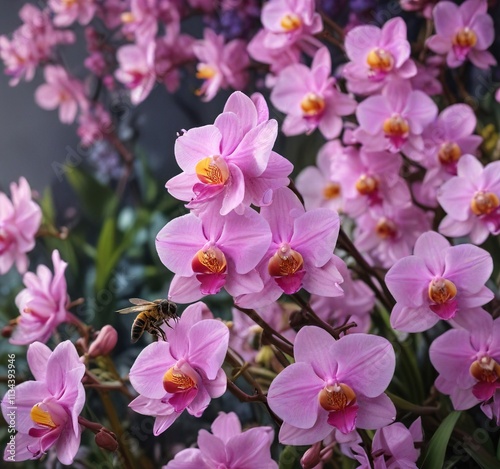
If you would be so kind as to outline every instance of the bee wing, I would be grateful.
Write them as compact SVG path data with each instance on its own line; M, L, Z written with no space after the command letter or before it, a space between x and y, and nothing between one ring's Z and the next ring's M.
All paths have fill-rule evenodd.
M131 298L129 299L130 303L131 303L135 305L149 305L154 304L150 301L139 298Z
M115 311L121 314L138 313L151 309L151 305L145 305L141 306L135 306L129 307Z

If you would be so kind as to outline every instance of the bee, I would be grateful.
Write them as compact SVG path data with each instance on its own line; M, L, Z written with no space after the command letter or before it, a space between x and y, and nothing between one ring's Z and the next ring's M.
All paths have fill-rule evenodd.
M165 342L166 338L164 331L160 327L164 322L167 326L172 327L167 323L168 319L178 319L176 312L178 306L174 303L164 299L156 299L153 302L138 298L130 298L129 300L134 306L118 310L117 312L121 314L135 313L139 313L134 321L131 331L131 340L133 344L138 341L145 331L151 334L157 338L161 337Z

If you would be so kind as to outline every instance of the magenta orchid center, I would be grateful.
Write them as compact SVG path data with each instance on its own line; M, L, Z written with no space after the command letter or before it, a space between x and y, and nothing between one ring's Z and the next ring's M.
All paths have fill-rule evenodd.
M475 193L471 202L470 205L472 211L476 216L487 215L489 214L498 208L500 204L500 200L498 196L492 192L488 192L480 191Z
M283 29L288 32L294 31L301 27L302 23L300 17L297 15L293 13L288 13L281 18L280 24Z
M438 152L438 158L441 164L448 165L456 163L460 158L462 154L461 150L458 144L454 142L445 142L442 143Z
M375 72L374 75L378 75L382 72L384 74L392 70L394 63L394 59L391 53L381 48L373 48L369 53L366 60L367 64L372 72Z
M195 169L198 179L203 183L211 185L222 185L229 179L229 169L224 159L220 155L209 157L203 159L198 162Z
M331 200L339 197L341 193L341 185L335 182L328 182L325 186L323 190L323 195L326 200Z
M455 35L452 40L453 45L461 48L465 48L469 49L475 46L477 42L477 36L475 32L469 28L466 27L459 30Z
M397 235L397 227L395 223L391 220L387 218L383 217L379 219L375 227L375 231L378 237L382 239L394 239Z
M34 405L30 412L30 417L34 423L40 425L49 429L55 429L58 425L54 423L54 421L49 411L44 410L40 407L43 405L41 402Z
M390 117L386 119L383 124L383 129L385 136L391 139L400 140L406 139L410 131L410 127L408 121L399 114L395 113Z
M429 299L435 304L441 305L452 300L456 297L457 293L457 289L454 283L447 279L441 278L435 278L429 283L428 292Z
M359 194L364 195L369 195L374 193L378 188L378 181L375 177L368 175L362 174L356 182L355 187Z
M490 384L500 380L500 365L492 358L486 355L478 360L474 361L470 367L470 375L480 382L488 383Z
M356 394L347 384L341 383L336 383L332 385L326 385L320 392L318 398L320 406L329 412L336 412L341 411L356 403Z
M323 98L319 95L311 92L306 94L306 95L302 100L300 104L304 116L309 117L315 117L321 114L325 107L325 102Z
M183 393L197 387L195 378L190 375L189 370L186 369L188 365L180 361L166 371L163 377L163 386L166 392L171 393L169 394Z
M195 273L204 274L221 274L225 272L227 268L227 262L224 254L217 246L211 245L198 251L192 261L192 268Z
M283 243L270 260L268 266L269 274L274 277L283 277L292 275L302 269L303 265L303 258L301 254L290 247L287 243Z

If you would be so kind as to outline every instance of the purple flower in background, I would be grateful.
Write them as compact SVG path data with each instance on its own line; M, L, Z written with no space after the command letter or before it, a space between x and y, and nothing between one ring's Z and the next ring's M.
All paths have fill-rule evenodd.
M380 428L394 421L396 412L393 404L384 393L393 376L395 365L395 356L391 345L385 338L366 334L354 334L345 336L337 341L324 330L314 326L305 326L298 332L294 345L295 362L281 371L271 384L268 394L268 402L271 409L284 421L279 434L280 443L294 445L313 444L324 439L336 429L345 435L356 428L369 429Z
M3 415L7 422L11 421L10 414L14 405L16 414L15 421L16 434L14 442L15 448L14 455L10 454L8 444L4 453L4 461L22 461L41 458L49 449L54 448L58 459L63 465L71 465L80 446L81 428L78 422L78 418L85 404L85 391L81 381L85 373L85 366L80 360L74 345L69 341L63 341L52 351L43 344L36 342L29 346L27 354L27 361L35 380L23 382L5 394L1 404Z
M310 133L318 128L327 139L335 138L340 134L343 125L341 116L345 116L353 113L356 107L356 101L348 95L342 93L337 89L335 80L331 75L331 60L330 53L326 47L323 47L315 54L311 68L301 64L293 64L281 71L278 76L274 87L271 93L271 101L277 109L287 114L282 126L282 130L285 135L295 135L303 133Z
M224 35L218 35L210 29L205 29L203 40L197 41L193 46L194 53L198 60L196 77L200 79L205 80L202 86L197 92L198 95L202 95L204 101L210 101L217 93L220 88L225 89L229 87L238 90L243 89L246 85L248 78L248 74L247 69L250 63L249 57L246 48L246 42L237 38L225 44Z
M479 309L469 321L468 327L459 329L449 330L434 340L429 350L431 362L439 373L435 385L439 391L450 396L453 406L457 410L470 409L481 402L481 409L489 419L495 419L496 425L500 425L500 318L493 320L490 314Z
M457 175L443 184L438 194L438 201L447 214L439 226L439 232L447 236L455 237L468 235L474 244L482 244L490 234L496 235L500 233L500 161L490 163L483 168L482 164L472 155L464 155L459 161L457 167Z
M419 332L432 328L440 319L449 320L458 315L462 316L473 313L470 311L489 302L495 296L485 285L493 270L493 262L491 256L487 251L469 244L452 246L444 237L435 232L430 231L421 235L415 244L414 255L399 260L388 272L385 279L388 287L397 302L391 313L391 324L394 329L406 332Z
M303 197L306 210L322 207L342 212L344 203L342 186L343 182L332 169L332 163L349 151L339 140L333 140L324 144L319 151L316 160L316 166L309 166L303 169L297 176L295 182L297 189Z
M10 340L11 344L27 345L36 341L47 342L59 324L68 321L68 314L67 307L69 300L66 281L64 276L67 265L61 258L58 251L54 250L52 254L52 260L54 267L54 275L46 265L38 265L36 274L28 271L22 278L26 288L19 292L15 301L20 313L16 326Z
M430 215L414 205L408 204L402 206L385 204L375 206L369 211L358 217L354 235L354 242L358 249L367 253L367 257L375 264L387 268L391 267L396 261L410 254L416 240L422 233L431 229Z
M40 107L47 110L53 110L59 107L59 118L62 123L67 124L71 124L75 120L79 106L83 111L87 106L87 102L85 97L83 84L78 80L70 77L65 69L58 65L47 65L44 70L44 76L46 83L39 86L35 93L35 100Z
M479 68L487 69L491 66L496 64L496 60L491 53L486 50L493 43L495 34L493 20L487 13L488 5L487 0L467 0L459 6L452 2L446 1L439 2L433 9L433 17L437 34L429 38L426 43L429 48L438 54L446 54L447 65L451 68L461 66L467 58Z
M133 44L124 45L119 48L116 55L120 67L115 72L116 79L125 85L131 92L130 96L132 104L138 104L144 100L152 90L156 81L155 68L155 42L137 45Z
M29 262L26 253L32 250L35 245L35 237L40 225L42 218L41 208L32 200L32 194L30 186L25 178L21 177L18 184L11 183L11 201L4 192L0 192L0 275L8 272L14 263L21 274L27 270Z
M48 4L51 10L55 13L54 22L55 25L61 27L66 27L77 21L82 25L88 24L94 16L97 8L93 0L49 0Z
M228 350L229 330L223 322L213 319L204 319L205 307L204 303L197 303L187 307L179 320L171 323L172 329L164 328L168 342L161 341L150 344L140 353L130 371L130 383L140 395L128 405L139 414L155 416L154 434L158 435L164 431L186 410L193 416L200 417L209 404L212 398L220 397L226 390L226 376L221 367Z
M418 72L415 63L410 58L411 49L407 37L406 24L402 18L397 17L387 21L381 29L372 25L366 25L358 26L349 31L345 39L346 54L351 61L343 67L342 72L347 81L349 91L361 94L371 94L380 90L391 79L395 77L405 79L413 77Z
M277 469L278 465L271 457L270 449L274 436L274 432L271 427L261 426L242 431L240 422L236 414L232 412L227 414L221 412L211 425L212 434L205 430L200 430L197 443L199 449L191 448L183 450L176 454L174 459L167 464L163 469L210 469L217 468L252 469L256 468L263 469Z

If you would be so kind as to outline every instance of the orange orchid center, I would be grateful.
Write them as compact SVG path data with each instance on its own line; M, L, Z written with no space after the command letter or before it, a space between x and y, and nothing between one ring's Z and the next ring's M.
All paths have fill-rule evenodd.
M438 304L443 304L455 298L457 294L457 289L454 283L449 280L441 278L431 280L428 289L428 294L429 298L433 303Z
M62 0L62 4L67 8L69 8L76 4L77 2L77 0Z
M268 266L268 271L271 276L276 277L280 277L292 275L303 268L303 259L302 255L285 244L281 246L269 261Z
M302 100L300 104L302 110L304 115L310 117L319 115L323 111L325 107L325 103L324 99L320 96L314 93L308 93Z
M121 14L120 18L122 23L127 24L131 23L135 21L135 17L133 13L131 12L125 12Z
M485 356L480 359L473 362L469 370L471 375L480 382L493 383L498 380L500 380L500 366L492 357Z
M163 386L166 392L173 394L185 392L196 387L196 382L187 374L182 371L175 365L166 371L163 377Z
M362 195L368 195L374 193L378 188L378 183L377 179L372 176L363 174L356 182L355 186L357 191Z
M318 398L320 406L324 409L330 412L343 410L350 405L354 404L356 401L356 394L349 386L343 383L325 386L320 392Z
M281 27L286 31L293 31L301 27L302 22L300 18L300 17L295 14L291 13L289 13L282 17L281 21L280 22Z
M440 147L438 154L439 161L443 164L449 164L454 163L458 161L462 154L461 150L458 144L454 142L444 142Z
M477 36L475 32L466 26L465 28L459 30L455 35L452 40L453 45L466 48L471 48L475 46L477 42Z
M491 192L486 192L480 191L475 194L471 202L470 206L473 213L478 216L485 215L489 214L499 207L500 203L500 199L495 193Z
M217 73L216 69L212 67L202 63L201 63L197 65L197 67L196 78L206 80L213 78L216 74Z
M340 196L341 192L341 185L335 182L328 182L324 188L323 191L323 195L325 199L329 200L334 199Z
M202 274L216 274L225 273L227 266L227 262L224 254L217 246L210 246L210 247L199 250L194 257L192 261L192 268L195 273Z
M407 120L398 114L395 114L385 120L383 124L383 131L387 137L404 137L408 135L410 128Z
M395 223L391 220L384 217L377 222L375 229L376 234L379 238L384 239L394 238L397 234L397 227Z
M229 169L224 159L219 156L214 156L212 157L208 157L201 160L196 164L195 170L198 178L202 183L214 185L222 185L229 179Z
M49 412L42 409L41 406L42 403L36 403L32 408L30 412L30 419L37 424L53 429L57 427L57 424L55 424Z
M384 72L388 72L392 69L394 65L394 61L393 57L391 53L383 49L379 48L375 48L370 51L367 57L366 61L371 70Z

